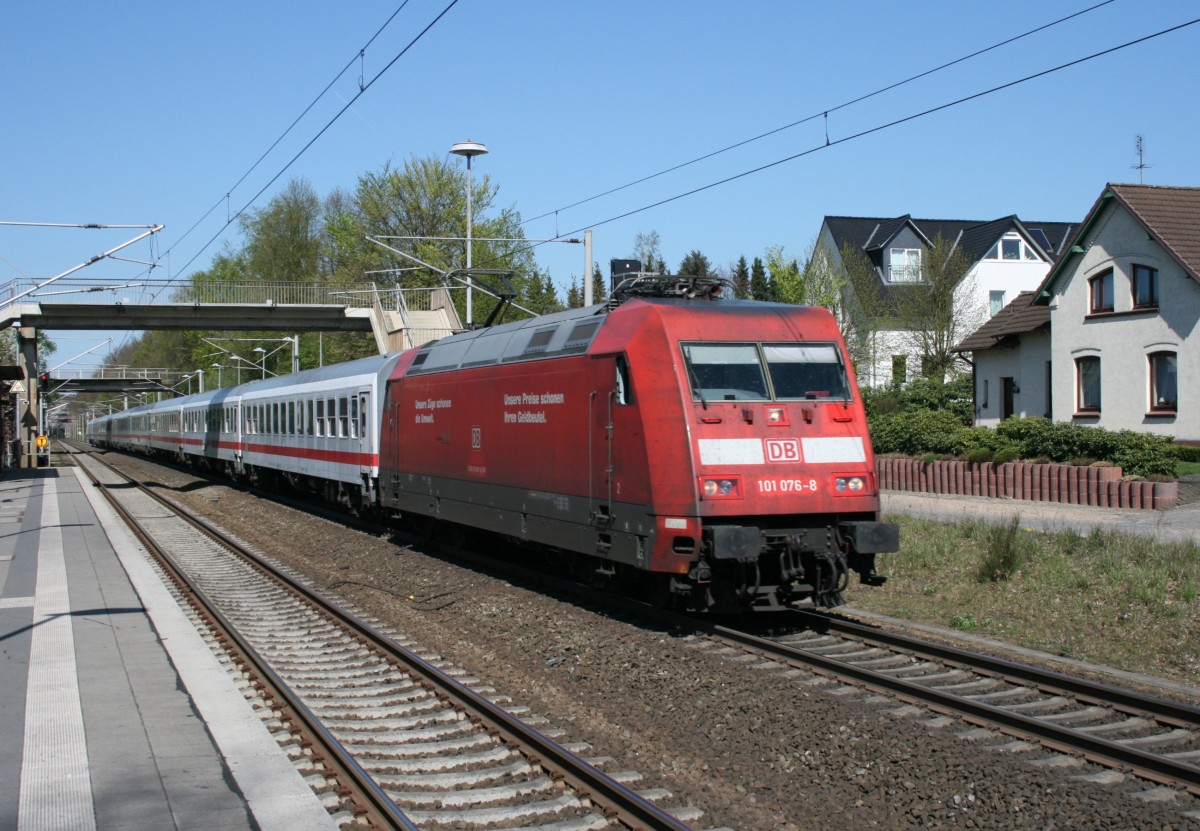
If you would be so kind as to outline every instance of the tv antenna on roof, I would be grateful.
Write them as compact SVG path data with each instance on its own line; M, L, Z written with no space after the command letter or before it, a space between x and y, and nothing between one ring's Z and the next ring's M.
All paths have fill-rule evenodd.
M1139 171L1139 184L1144 184L1144 170L1150 166L1144 163L1144 140L1142 135L1138 134L1136 137L1136 150L1138 157L1138 163L1130 167Z

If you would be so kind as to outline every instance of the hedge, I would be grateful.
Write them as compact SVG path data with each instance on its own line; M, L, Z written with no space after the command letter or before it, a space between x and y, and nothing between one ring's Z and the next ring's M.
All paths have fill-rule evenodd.
M1043 418L1010 418L1000 423L996 429L965 426L955 414L946 410L917 410L876 415L869 421L875 452L920 456L933 454L983 458L983 450L1013 458L1045 458L1061 463L1084 459L1111 462L1123 468L1125 473L1138 476L1173 475L1180 448L1172 445L1170 438L1124 430L1116 431L1064 422L1053 422ZM1200 446L1186 450L1200 460Z

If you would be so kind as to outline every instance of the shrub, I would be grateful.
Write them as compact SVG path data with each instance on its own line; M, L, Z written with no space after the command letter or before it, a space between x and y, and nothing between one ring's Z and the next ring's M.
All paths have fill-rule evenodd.
M911 456L938 455L961 456L970 460L988 458L999 462L1022 458L1038 463L1053 462L1086 465L1102 460L1122 467L1124 472L1138 477L1173 476L1177 460L1200 460L1200 446L1174 445L1169 438L1126 430L1117 431L1065 422L1053 422L1043 418L1009 418L993 429L966 426L958 407L960 379L942 384L927 380L911 382L908 386L870 394L875 404L869 430L877 453L896 453ZM964 388L969 399L969 375ZM915 408L917 404L928 405L925 409Z
M978 448L969 452L966 457L968 462L972 464L982 464L992 462L994 458L994 452L986 448Z
M1195 462L1200 463L1200 445L1189 445L1171 444L1170 449L1177 460L1187 462Z
M876 417L898 413L932 410L952 412L964 426L970 424L973 418L972 381L970 374L961 374L944 383L935 379L918 379L903 385L895 385L879 389L867 388L860 391L868 418L873 421Z
M1158 474L1174 477L1176 459L1170 450L1171 442L1169 438L1126 430L1122 430L1115 434L1115 452L1105 456L1124 469L1124 473L1147 477Z
M903 453L914 456L930 453L958 453L964 448L963 434L968 430L953 413L947 411L926 410L875 416L870 425L871 438L877 453Z

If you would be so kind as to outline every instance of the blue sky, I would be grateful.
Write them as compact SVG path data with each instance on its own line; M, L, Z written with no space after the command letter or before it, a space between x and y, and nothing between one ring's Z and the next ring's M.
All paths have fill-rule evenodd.
M348 102L450 4L450 0L412 0L281 144L235 189L237 181L362 48L403 1L148 3L9 3L0 26L0 67L4 82L0 221L166 225L156 246L168 264L154 276L181 276L204 267L224 243L239 243L235 224L206 249L230 211L262 207L292 177L304 177L320 194L354 185L359 175L470 139L490 149L473 167L499 185L499 202L522 212L528 237L550 237L592 227L597 262L631 255L636 233L657 231L669 267L697 248L719 266L779 244L798 257L813 242L825 214L988 220L1014 213L1027 220L1079 221L1108 181L1137 182L1135 136L1144 135L1147 184L1200 186L1199 24L860 138L843 139L1200 17L1198 3L1117 0L1043 31L845 108L848 101L1087 8L1099 2L845 2L661 0L459 0L254 202L253 198ZM137 233L0 227L0 282L59 273ZM580 246L544 245L536 256L564 288L584 267ZM572 208L566 206L816 114L814 120ZM106 260L79 275L118 283L146 277L141 266ZM110 336L52 332L62 361ZM805 155L682 198L675 197L798 154ZM133 259L148 260L153 252L145 242L124 252ZM103 348L72 366L98 363Z

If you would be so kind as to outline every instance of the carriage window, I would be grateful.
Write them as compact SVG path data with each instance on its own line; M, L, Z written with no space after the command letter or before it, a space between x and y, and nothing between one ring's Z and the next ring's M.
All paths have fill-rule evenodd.
M348 420L348 403L346 398L340 398L338 414L339 418L339 427L338 436L342 438L348 437L349 433Z
M314 402L310 399L307 403L307 412L306 425L307 435L314 435L314 429L315 421L313 412Z
M845 400L848 396L848 384L838 350L833 344L764 344L763 350L777 399L832 399Z
M350 411L349 424L349 434L350 438L358 438L358 403L357 398L352 396L349 400Z
M364 438L368 436L367 429L367 425L369 405L369 394L363 394L361 397L359 412L359 436Z
M318 399L315 403L315 420L316 430L315 435L322 438L325 434L325 430L324 399Z
M287 422L286 433L289 435L294 435L296 431L295 428L296 424L295 411L295 402L289 401L287 404Z
M694 343L682 345L694 401L745 400L769 400L766 381L756 345L751 343Z

